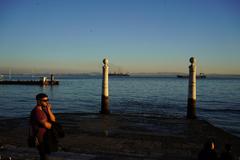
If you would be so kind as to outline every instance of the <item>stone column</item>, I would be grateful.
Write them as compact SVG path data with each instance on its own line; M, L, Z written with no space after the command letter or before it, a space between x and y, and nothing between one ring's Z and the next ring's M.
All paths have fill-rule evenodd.
M191 57L190 60L191 65L189 67L189 79L188 92L188 96L187 113L187 118L190 119L195 119L196 117L196 59L193 57Z
M109 73L108 59L105 58L103 61L104 65L103 66L103 73L102 88L102 96L101 109L100 113L104 114L108 114L110 113L109 108L109 95L108 80L108 71Z

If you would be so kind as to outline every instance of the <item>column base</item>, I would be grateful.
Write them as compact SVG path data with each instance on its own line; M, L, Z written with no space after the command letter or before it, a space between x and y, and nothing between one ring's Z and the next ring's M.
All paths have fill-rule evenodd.
M100 113L103 114L110 114L109 107L109 97L103 96L102 94L101 108L101 109Z
M187 119L196 119L197 118L196 115L196 100L194 99L189 98L188 100L187 109Z

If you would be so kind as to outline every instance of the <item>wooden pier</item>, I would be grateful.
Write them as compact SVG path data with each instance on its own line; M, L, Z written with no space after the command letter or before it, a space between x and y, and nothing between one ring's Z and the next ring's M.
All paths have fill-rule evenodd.
M47 77L41 77L40 80L0 80L0 85L59 85L59 81L55 80L53 75L52 74L50 80L47 79Z
M38 80L40 81L28 80L2 80L1 82L0 80L0 85L59 85L59 81L53 80L55 81L42 81Z

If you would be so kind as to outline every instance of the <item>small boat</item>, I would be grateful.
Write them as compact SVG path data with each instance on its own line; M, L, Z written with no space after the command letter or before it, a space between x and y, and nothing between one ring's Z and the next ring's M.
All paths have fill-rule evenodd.
M205 79L206 77L207 76L203 73L200 73L200 74L196 76L196 78L201 79ZM186 75L177 75L177 78L188 78L190 76Z
M206 77L207 76L203 73L199 73L201 74L197 75L197 78L200 78L205 79Z

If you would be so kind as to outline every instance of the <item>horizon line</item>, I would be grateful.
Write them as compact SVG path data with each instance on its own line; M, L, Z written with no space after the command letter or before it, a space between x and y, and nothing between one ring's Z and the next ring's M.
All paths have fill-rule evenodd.
M0 75L6 76L11 74L12 75L52 75L50 74L57 75L100 75L103 73L99 72L73 72L75 73L68 72L70 73L62 72L63 73L59 72L52 73L50 72L34 73L30 73L24 72L26 73L22 72L24 73L0 73ZM186 75L189 73L183 72L131 72L133 73L127 72L130 75L170 75L168 76L173 75ZM205 73L203 74L212 76L214 75L231 76L240 76L240 74L224 73Z

